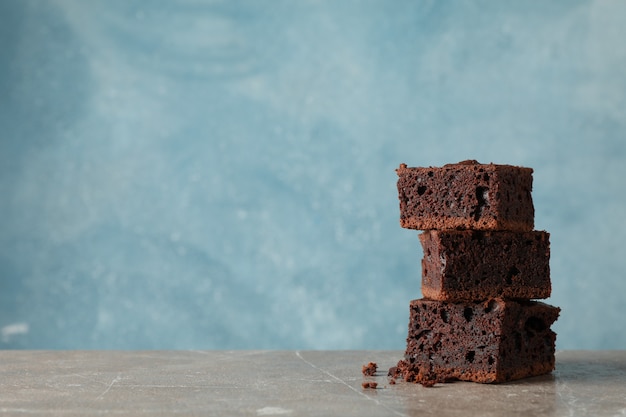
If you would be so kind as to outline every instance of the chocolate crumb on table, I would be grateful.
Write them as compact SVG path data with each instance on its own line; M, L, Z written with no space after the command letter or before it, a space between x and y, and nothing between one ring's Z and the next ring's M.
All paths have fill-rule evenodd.
M377 370L377 364L374 362L370 362L366 365L362 365L362 372L364 376L374 376Z
M365 389L376 389L378 384L377 382L370 381L366 381L362 383L362 388Z
M390 368L388 372L388 378L390 385L396 385L396 379L401 379L408 382L418 383L427 388L433 387L437 383L447 382L447 380L437 375L433 370L433 366L424 366L420 368L410 368L406 360L400 360L396 366Z

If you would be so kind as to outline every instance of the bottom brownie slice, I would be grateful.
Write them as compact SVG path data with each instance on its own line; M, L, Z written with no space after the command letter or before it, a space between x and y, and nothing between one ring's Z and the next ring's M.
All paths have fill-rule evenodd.
M409 329L405 357L388 373L392 377L429 385L438 382L460 380L484 383L496 383L549 373L555 368L555 344L556 334L549 328L558 318L560 309L541 302L497 299L475 303L453 303L420 299L411 301Z

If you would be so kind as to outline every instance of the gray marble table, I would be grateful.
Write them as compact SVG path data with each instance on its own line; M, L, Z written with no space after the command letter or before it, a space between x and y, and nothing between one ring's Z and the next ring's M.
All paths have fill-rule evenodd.
M553 374L500 385L485 385L462 382L436 385L433 389L402 382L392 385L387 382L386 371L402 356L400 351L0 351L0 415L42 415L85 416L105 414L127 416L189 415L306 416L415 416L419 415L454 416L626 416L626 351L562 351L557 353L557 369ZM377 376L365 378L360 368L371 360L379 365ZM363 389L363 381L378 381L377 389Z

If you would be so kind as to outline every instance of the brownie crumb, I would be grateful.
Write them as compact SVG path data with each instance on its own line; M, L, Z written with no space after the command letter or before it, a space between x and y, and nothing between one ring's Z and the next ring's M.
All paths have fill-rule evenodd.
M373 362L369 362L367 365L363 365L362 368L362 372L364 376L374 376L377 370L377 364Z
M422 380L418 382L424 387L428 388L433 387L436 383L438 381L430 379L428 380Z
M396 385L396 379L402 379L407 382L412 382L428 388L432 387L437 383L447 382L444 378L437 376L429 367L426 369L417 369L406 361L401 359L396 366L390 368L388 372L388 380L391 385Z
M364 389L376 389L378 384L377 382L370 381L366 381L362 383L363 390Z

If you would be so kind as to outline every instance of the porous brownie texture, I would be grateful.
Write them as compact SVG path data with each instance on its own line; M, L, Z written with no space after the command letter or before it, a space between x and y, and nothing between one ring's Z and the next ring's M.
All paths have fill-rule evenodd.
M474 303L452 303L422 299L410 302L410 320L405 357L388 374L393 378L401 377L406 381L431 385L436 382L459 380L487 383L499 383L549 373L554 369L556 334L549 328L558 318L560 309L538 301L519 301L496 299Z
M364 376L374 376L377 370L377 364L374 362L370 362L366 365L362 365L362 372Z
M534 208L531 195L533 169L508 165L482 164L472 160L438 167L408 167L404 163L396 170L398 177L397 185L400 204L400 223L403 228L422 230L437 230L458 229L529 231L534 229Z
M549 264L550 252L549 233L542 231L527 232L454 230L448 231L431 230L420 233L419 238L423 249L422 270L422 294L425 298L443 301L476 301L499 297L519 299L547 299L551 293L550 268Z

